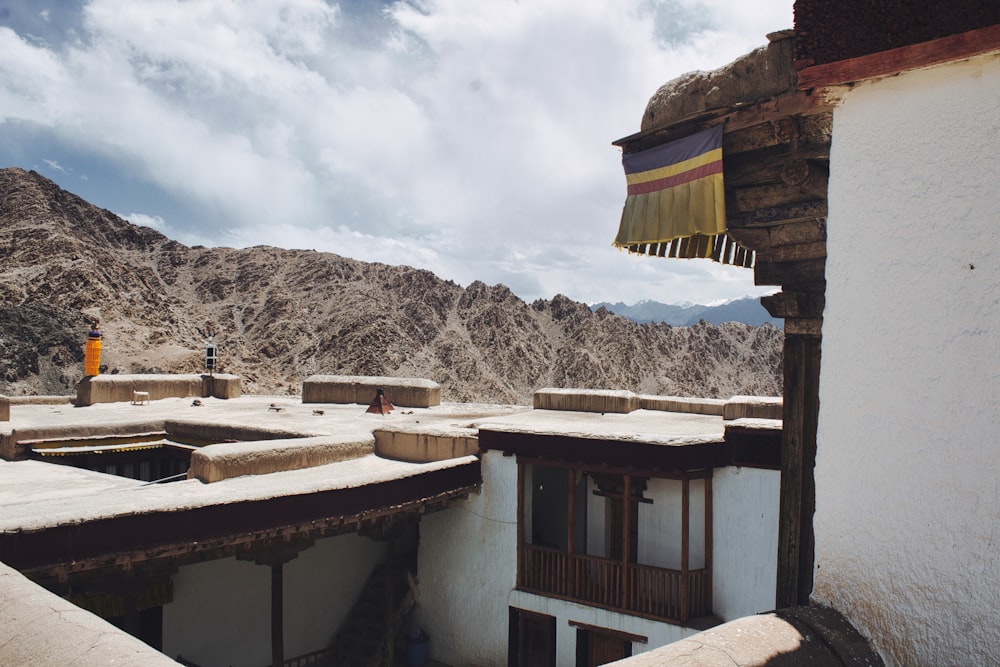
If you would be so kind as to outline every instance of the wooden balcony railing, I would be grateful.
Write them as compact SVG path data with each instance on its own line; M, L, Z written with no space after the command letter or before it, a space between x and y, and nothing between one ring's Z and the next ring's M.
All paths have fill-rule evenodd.
M647 565L629 564L597 557L573 554L524 543L519 584L522 589L658 619L685 622L691 618L709 614L711 610L708 569L689 570L685 577L684 572Z

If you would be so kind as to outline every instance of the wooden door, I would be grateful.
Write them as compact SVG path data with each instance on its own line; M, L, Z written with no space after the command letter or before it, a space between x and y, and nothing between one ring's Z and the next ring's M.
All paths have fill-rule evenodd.
M589 630L579 629L577 637L577 654L576 667L594 667L632 656L632 642L624 638Z
M508 664L511 667L555 667L555 654L556 635L555 617L510 608L510 634Z

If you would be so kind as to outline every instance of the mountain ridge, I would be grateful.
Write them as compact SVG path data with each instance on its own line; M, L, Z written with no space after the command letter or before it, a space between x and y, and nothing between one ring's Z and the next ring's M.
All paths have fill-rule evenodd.
M148 227L137 226L66 191L36 172L0 168L0 308L10 325L0 332L0 393L69 393L82 375L82 346L91 321L100 321L105 338L102 362L110 373L199 372L203 367L204 344L210 337L219 347L219 370L243 375L247 393L297 393L301 382L312 373L427 377L441 384L443 400L528 404L533 391L543 386L624 389L645 393L722 397L737 394L779 395L781 390L781 334L775 327L701 323L689 327L638 323L560 296L525 303L504 286L475 282L464 288L422 269L358 261L331 253L260 246L248 249L187 247Z
M756 326L760 326L767 323L778 328L783 328L783 321L772 317L761 304L758 298L749 296L716 305L690 304L668 304L652 300L643 300L631 305L620 302L602 302L590 305L591 309L595 311L603 307L611 312L640 323L660 322L677 326L690 326L702 320L715 324L727 322L740 322Z

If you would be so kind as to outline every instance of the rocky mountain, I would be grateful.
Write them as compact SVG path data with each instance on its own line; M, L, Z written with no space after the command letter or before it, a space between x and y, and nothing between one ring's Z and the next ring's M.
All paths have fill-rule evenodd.
M768 323L779 328L783 326L782 320L771 317L758 298L746 297L715 306L709 306L694 304L667 304L650 300L646 300L630 305L620 302L611 303L603 302L592 305L591 309L595 311L601 308L641 323L650 322L661 322L678 326L686 326L695 324L700 320L716 324L728 322L741 322L757 326Z
M149 228L135 226L65 191L37 173L13 168L0 170L0 306L5 325L0 332L0 394L69 394L82 375L83 346L91 320L99 320L105 337L102 362L110 373L201 372L205 342L212 336L219 347L219 370L245 376L245 393L298 393L303 379L314 373L415 376L440 382L444 400L527 404L539 387L609 388L659 394L724 397L736 394L780 395L782 335L775 327L702 323L689 327L637 323L604 310L596 312L563 296L527 304L504 286L476 282L464 288L424 270L357 261L328 253L261 247L243 249L186 247Z

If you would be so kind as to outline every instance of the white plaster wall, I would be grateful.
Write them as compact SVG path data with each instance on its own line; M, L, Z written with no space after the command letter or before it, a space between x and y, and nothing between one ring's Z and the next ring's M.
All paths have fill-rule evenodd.
M384 560L385 544L354 534L349 534L319 540L313 547L300 553L297 558L285 564L283 568L284 590L284 644L286 659L330 647L335 639L337 631L357 600L376 565Z
M605 498L594 494L599 488L592 476L587 476L587 555L602 557L607 557L605 538L605 517L606 513Z
M557 665L568 667L575 665L576 629L568 624L569 620L649 637L649 644L634 643L635 654L678 640L697 631L685 628L515 590L516 578L517 465L514 457L505 457L499 452L486 452L483 457L483 491L445 511L423 516L420 528L418 574L421 602L417 612L417 622L431 637L430 656L444 664L501 667L507 666L509 606L557 617ZM678 543L680 538L680 481L673 492L669 480L651 480L647 495L655 499L652 507L675 507ZM594 537L603 534L603 498L595 497L600 503L588 499L588 512L592 512L588 548L592 550ZM691 525L703 532L704 487L692 484L692 496L702 508L697 511L692 499L692 515L700 515ZM774 580L772 575L770 587L773 607ZM769 555L773 569L775 545Z
M205 667L246 665L256 667L271 662L270 620L271 598L271 568L229 558L182 567L174 577L174 602L164 606L163 629L164 653L172 657L181 655ZM283 567L284 593L284 645L286 657L293 657L331 646L340 624L349 612L375 566L383 560L384 548L380 543L351 534L320 540Z
M712 488L713 514L713 612L725 621L773 609L775 605L777 570L776 564L780 499L780 471L763 469L729 467L715 470Z
M520 591L513 591L509 600L510 606L551 616L556 618L556 667L576 667L576 627L569 625L570 621L647 637L649 641L645 643L633 642L633 656L675 641L699 632L697 630L655 621Z
M418 566L420 602L415 619L430 635L430 655L434 660L453 665L475 664L481 667L505 667L507 663L508 633L508 601L516 582L517 463L515 457L505 457L499 452L489 451L482 456L482 469L484 482L481 494L474 494L445 511L424 516L421 521Z
M1000 542L1000 383L1000 58L989 56L866 83L853 88L835 111L829 194L827 289L823 340L817 466L815 599L843 611L894 665L994 665L1000 640Z
M173 578L174 601L163 608L163 653L174 658L181 655L204 667L257 667L270 663L270 568L231 558L226 558L182 567Z
M677 480L650 478L647 483L645 495L652 503L640 503L638 507L638 563L677 570L681 568L682 502L682 482ZM696 569L704 567L704 480L692 480L690 484L689 501L689 568Z

